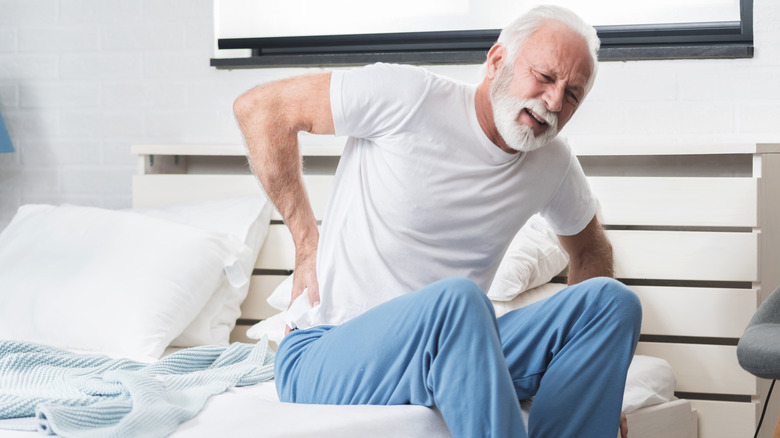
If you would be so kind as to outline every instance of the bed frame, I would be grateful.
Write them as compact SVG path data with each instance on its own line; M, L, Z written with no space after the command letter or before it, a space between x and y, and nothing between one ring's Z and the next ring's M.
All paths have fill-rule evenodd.
M628 143L623 139L582 139L569 139L601 203L600 218L614 247L617 277L636 291L642 301L644 315L638 353L663 358L671 364L677 376L676 396L688 400L698 413L698 436L702 438L727 438L753 436L769 385L742 370L736 359L736 342L759 304L780 282L780 164L780 144L727 143L689 139L647 139ZM261 189L247 167L242 146L138 145L131 149L139 158L139 174L133 178L133 206L150 207L168 203L258 193ZM251 324L277 313L264 302L274 287L293 271L294 253L291 236L277 213L257 262L250 291L232 340L245 341L245 331ZM343 148L343 139L302 136L306 184L316 217L321 220L336 164ZM772 403L767 417L772 425L780 410L780 404ZM761 436L771 437L771 426L763 426Z

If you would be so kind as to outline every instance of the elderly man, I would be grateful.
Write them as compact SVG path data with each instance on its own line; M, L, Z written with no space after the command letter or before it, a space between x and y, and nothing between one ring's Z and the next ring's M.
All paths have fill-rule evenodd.
M438 408L454 437L526 436L518 400L534 397L527 433L534 437L613 437L618 427L625 376L638 339L641 311L637 296L612 279L612 250L596 218L596 201L577 161L565 143L556 137L581 104L596 77L598 41L594 30L568 9L540 6L503 29L499 40L488 52L484 79L476 86L458 83L416 67L378 64L356 69L298 77L255 88L236 100L235 111L248 147L251 165L291 231L297 251L292 300L302 295L313 307L298 319L279 347L276 360L277 388L282 401L335 404L419 404ZM512 238L529 217L538 211L547 219L570 256L569 287L550 298L497 319L485 293ZM320 235L302 183L297 132L348 135Z

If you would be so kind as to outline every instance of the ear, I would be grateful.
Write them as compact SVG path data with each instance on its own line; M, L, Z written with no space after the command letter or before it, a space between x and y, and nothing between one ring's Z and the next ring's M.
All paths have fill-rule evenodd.
M492 80L495 76L497 71L502 67L505 61L506 55L506 49L501 43L497 43L492 46L487 55L486 65L487 69L486 73L486 77Z

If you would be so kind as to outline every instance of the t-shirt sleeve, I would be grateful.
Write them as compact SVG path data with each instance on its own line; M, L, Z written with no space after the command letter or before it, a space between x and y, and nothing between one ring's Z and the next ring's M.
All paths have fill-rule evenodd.
M597 205L597 200L591 190L583 169L574 155L570 153L570 162L558 188L553 197L541 213L557 234L567 236L574 235L582 231L593 218L596 213Z
M413 115L430 87L430 74L421 68L415 67L380 63L349 70L337 70L332 73L330 88L331 107L336 135L370 139L391 134L402 126Z

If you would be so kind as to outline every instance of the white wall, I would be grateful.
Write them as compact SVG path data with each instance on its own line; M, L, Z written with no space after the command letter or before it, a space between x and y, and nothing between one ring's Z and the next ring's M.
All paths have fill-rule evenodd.
M239 144L241 140L231 113L232 100L241 92L259 83L317 69L260 69L225 71L208 67L213 52L211 0L0 0L0 108L18 152L0 155L0 229L5 227L18 207L25 203L74 203L115 208L130 206L130 177L136 170L136 161L129 151L131 143L153 143ZM601 136L699 135L734 140L780 140L780 27L780 1L755 0L755 58L747 60L653 61L602 63L600 76L587 102L565 130L571 138ZM476 82L479 66L438 66L433 71Z

